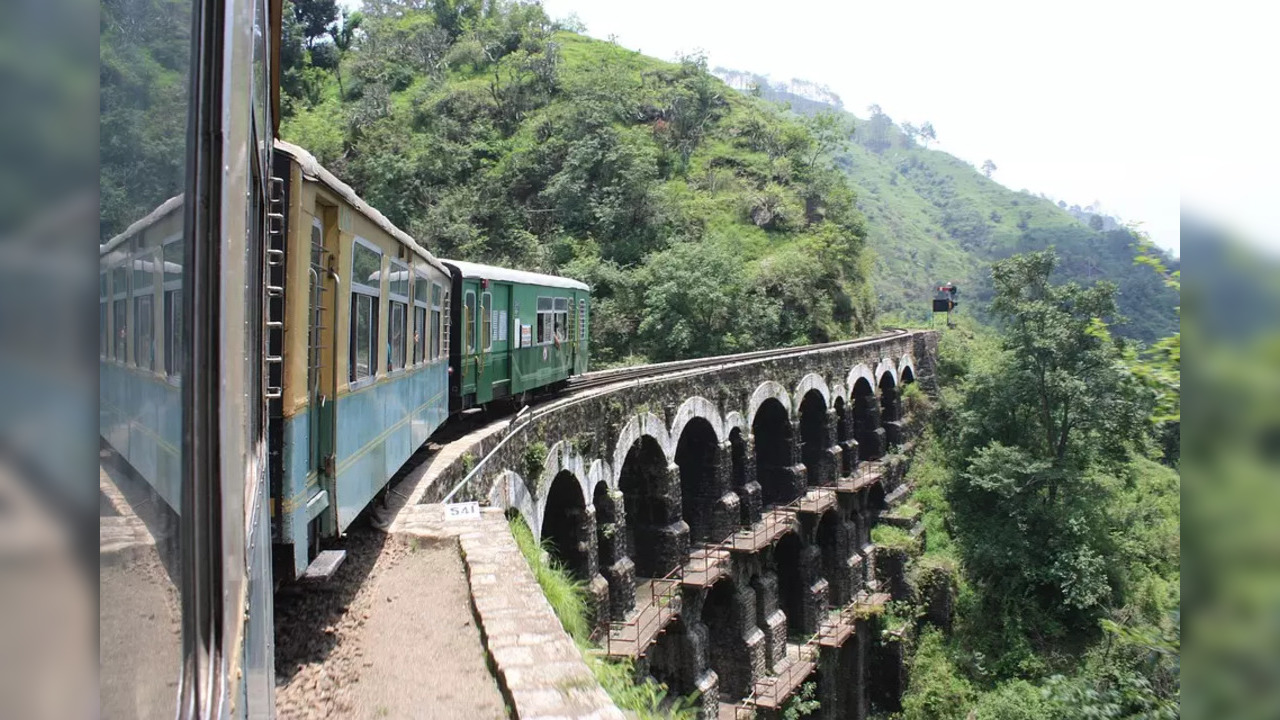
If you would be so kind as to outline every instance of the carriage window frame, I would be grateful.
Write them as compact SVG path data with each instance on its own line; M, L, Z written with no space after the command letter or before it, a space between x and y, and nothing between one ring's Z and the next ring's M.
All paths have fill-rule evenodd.
M388 313L388 346L387 367L388 373L398 373L409 367L408 337L410 316L409 310L411 303L410 270L408 264L391 257L387 275L387 283L389 304ZM395 327L398 310L400 317L400 343L397 349L395 344ZM397 292L396 287L403 282L404 293ZM398 366L395 354L398 349L400 353ZM396 279L403 276L403 281Z
M474 290L468 289L464 294L463 320L464 330L464 354L474 354L476 350L476 327L477 297Z
M579 299L578 304L578 339L584 342L587 338L587 304L586 299Z
M493 327L494 325L492 316L493 308L493 297L491 292L486 291L481 294L479 311L481 315L480 321L481 343L482 352L491 352L493 341Z
M558 337L561 343L567 342L570 338L568 328L569 300L563 297L554 297L553 310L554 313L552 331L552 341L554 342Z
M129 299L129 273L127 267L128 260L116 263L110 267L111 293L111 305L110 310L112 325L111 359L121 365L128 365Z
M372 384L377 379L380 353L378 352L380 321L380 305L382 293L382 275L381 270L384 251L373 243L358 235L353 238L351 247L350 290L350 312L348 318L349 357L348 380L348 389L354 389ZM356 319L361 297L367 298L370 314L368 347L369 357L367 375L357 375L358 327ZM356 279L356 253L360 247L375 253L379 258L378 286L369 285L367 277L360 280Z
M183 329L182 316L183 287L181 259L185 248L181 245L182 235L178 233L162 240L158 256L161 270L161 304L162 320L160 345L163 349L163 367L159 369L171 384L177 384L181 381ZM176 277L170 279L168 271L169 263L166 259L166 250L175 246L178 251L178 257Z
M414 267L412 290L413 298L413 330L415 337L413 352L413 366L420 366L432 360L429 350L431 343L430 333L431 329L431 320L430 297L434 285L421 267Z
M536 313L537 323L536 327L537 337L534 343L535 347L553 343L554 311L554 297L548 296L538 296L536 303Z
M156 326L155 319L157 294L156 265L159 254L158 249L151 247L144 247L133 254L130 260L130 275L131 301L129 305L132 315L133 364L139 369L149 372L156 372ZM144 244L138 240L137 245Z
M104 268L100 272L100 289L99 298L100 310L99 314L100 328L99 338L100 342L100 361L108 358L112 338L108 322L110 302L108 284L108 276L109 270Z

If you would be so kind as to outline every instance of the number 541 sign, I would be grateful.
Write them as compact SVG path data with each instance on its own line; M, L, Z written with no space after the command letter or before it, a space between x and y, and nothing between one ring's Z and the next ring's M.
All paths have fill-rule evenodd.
M472 501L473 502L453 503L446 505L446 520L461 520L473 518L478 518L480 515L480 510L478 502Z

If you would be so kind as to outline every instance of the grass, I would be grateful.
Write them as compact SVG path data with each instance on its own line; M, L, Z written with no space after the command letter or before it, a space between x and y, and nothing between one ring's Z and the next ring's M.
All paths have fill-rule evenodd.
M915 547L917 540L911 536L909 532L897 527L885 524L879 524L872 528L871 536L874 544L879 547L899 549L910 549Z
M640 720L694 720L697 715L693 697L671 697L667 685L648 679L637 680L633 664L628 661L607 659L590 651L599 650L591 641L591 608L582 583L573 579L565 569L535 540L532 532L522 518L516 517L509 521L510 529L518 547L533 571L543 593L564 628L581 650L584 660L601 686L620 709L631 712Z

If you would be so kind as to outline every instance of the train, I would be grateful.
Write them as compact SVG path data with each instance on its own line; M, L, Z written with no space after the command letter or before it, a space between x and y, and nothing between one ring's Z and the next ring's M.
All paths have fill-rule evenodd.
M103 159L104 192L131 223L99 244L99 354L102 518L133 504L138 516L166 518L149 526L155 571L141 571L137 553L102 565L115 603L146 596L175 597L176 633L142 632L124 610L100 616L103 715L138 717L270 717L274 715L273 598L280 583L332 574L341 556L334 543L420 446L452 420L501 403L527 402L534 394L554 391L589 367L591 289L574 279L437 257L383 216L303 149L278 139L279 59L283 3L279 0L180 0L167 10L182 21L153 30L147 5L111 5L102 32L113 53L145 51L186 80L153 92L115 93L135 123L166 129L169 150Z
M262 305L251 312L261 318L264 344L262 384L275 584L301 577L322 578L336 570L341 550L317 564L323 540L342 534L418 448L451 418L507 399L521 404L587 370L591 295L585 283L557 276L434 257L300 147L277 139L274 144L271 206L262 266ZM100 247L101 437L175 512L179 512L179 380L184 341L182 318L181 197L174 198Z

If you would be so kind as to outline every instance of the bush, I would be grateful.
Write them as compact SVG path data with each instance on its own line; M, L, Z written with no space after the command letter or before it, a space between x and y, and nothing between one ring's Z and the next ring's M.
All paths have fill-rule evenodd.
M931 628L921 634L917 648L910 665L910 677L908 690L903 699L903 720L940 720L953 718L960 719L965 717L973 701L973 690L968 681L959 674L947 654L943 638L938 630Z

